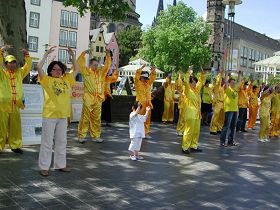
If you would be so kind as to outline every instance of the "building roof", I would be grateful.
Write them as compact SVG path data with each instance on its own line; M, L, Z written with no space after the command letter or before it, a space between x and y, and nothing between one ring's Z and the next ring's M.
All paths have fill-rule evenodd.
M92 37L90 41L91 41L95 42L99 34L99 33L103 32L103 29L99 28L91 30L90 31L90 36L92 36Z
M110 42L110 41L114 35L114 32L110 33L108 33L104 34L104 36L105 44L109 44Z
M280 45L279 41L271 38L265 35L248 28L237 23L234 23L233 27L234 33L234 39L240 39L245 40L250 42L255 43L262 46L275 51L279 51L280 49ZM229 20L225 19L224 33L226 36L227 32L227 25L229 22Z

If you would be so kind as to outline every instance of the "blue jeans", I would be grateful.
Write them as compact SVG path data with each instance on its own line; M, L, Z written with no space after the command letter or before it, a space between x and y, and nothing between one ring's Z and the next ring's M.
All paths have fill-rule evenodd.
M228 130L229 128L230 130L230 132L228 138L228 144L233 144L233 139L236 126L237 116L237 112L233 112L231 111L229 112L225 112L225 117L224 124L220 137L220 144L224 144L226 142L226 138Z
M237 121L236 127L236 131L240 131L241 129L241 131L245 130L245 127L247 119L247 108L239 108L238 120Z

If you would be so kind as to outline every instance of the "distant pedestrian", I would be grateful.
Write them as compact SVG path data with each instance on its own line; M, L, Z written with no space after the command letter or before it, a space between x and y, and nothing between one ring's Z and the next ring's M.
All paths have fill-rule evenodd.
M148 114L149 114L150 108L149 106L146 107L146 111L145 115L140 115L139 113L142 108L142 105L138 102L137 101L133 104L132 108L132 112L130 113L129 122L129 130L131 142L128 149L131 152L130 155L131 160L135 161L144 159L143 157L139 156L139 152L141 148L142 140L145 136L145 130L144 123L146 122Z

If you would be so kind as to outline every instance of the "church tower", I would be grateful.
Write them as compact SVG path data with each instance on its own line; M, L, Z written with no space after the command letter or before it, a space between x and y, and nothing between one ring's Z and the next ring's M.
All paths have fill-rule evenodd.
M156 25L156 21L160 13L160 12L164 10L163 0L159 0L158 6L157 10L156 17L154 17L154 19L152 23L152 26L155 26Z
M209 67L214 68L216 69L216 70L224 68L224 49L223 45L224 33L224 22L225 6L222 1L223 0L207 0L207 21L210 25L211 27L211 34L210 34L208 43L212 51L211 66Z

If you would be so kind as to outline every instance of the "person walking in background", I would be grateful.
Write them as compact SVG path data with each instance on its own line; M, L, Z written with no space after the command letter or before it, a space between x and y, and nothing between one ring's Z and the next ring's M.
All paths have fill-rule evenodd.
M226 79L225 86L224 103L225 119L222 131L220 137L220 145L223 146L234 146L238 145L234 142L234 133L236 128L236 124L238 111L238 88L240 84L240 81L241 73L239 70L238 75L238 83L236 87L235 82L236 81L232 78ZM231 131L230 132L228 136L228 140L226 143L227 133L229 129Z
M66 73L67 68L66 65L59 61L53 61L48 65L47 72L47 76L42 68L49 54L55 50L55 46L46 51L41 61L38 63L37 68L39 76L39 81L44 91L43 119L42 120L42 133L40 150L39 155L39 162L40 174L43 176L48 176L52 158L52 148L54 144L54 168L62 172L70 172L70 169L66 165L66 155L67 133L67 118L70 117L71 103L71 95L72 87L75 83L75 78L79 70L76 61L75 55L72 49L68 48L68 52L72 59L71 60L73 65L74 71Z
M3 68L3 64L4 50L13 47L9 45L5 45L0 48L0 153L4 148L7 140L8 140L9 146L12 151L16 153L22 154L23 152L21 148L22 146L22 135L21 124L20 109L25 109L22 82L24 78L28 75L32 67L32 60L29 55L28 51L25 49L21 49L24 55L25 63L23 67L19 68L18 66L17 59L12 55L7 55L4 60L5 66L5 71Z
M223 71L222 71L216 76L216 80L214 84L213 91L213 114L210 125L210 134L215 135L216 135L221 132L224 122L224 86Z
M176 85L172 84L171 75L169 75L166 79L166 81L163 86L164 86L164 110L162 118L162 121L165 125L167 122L171 122L172 124L174 117L174 100L175 90L175 86Z
M259 87L260 85L258 81L258 86L252 84L255 81L251 80L248 87L249 106L249 117L248 124L247 128L250 129L254 129L254 127L256 123L257 116L259 107L258 100L259 93L260 87Z
M191 152L202 152L202 150L198 148L198 141L200 133L201 117L201 95L200 95L203 84L205 84L205 73L203 69L201 67L201 73L198 81L197 78L192 75L192 66L191 66L186 74L185 79L185 85L186 105L186 109L185 128L182 140L182 153L187 154Z
M131 142L128 149L130 152L130 156L131 160L135 161L137 160L141 160L145 159L141 156L139 156L139 152L141 148L142 140L145 136L145 131L144 124L148 116L150 109L149 105L145 108L146 110L145 115L141 115L139 114L142 107L140 103L136 101L133 105L132 108L132 112L130 113L129 120L129 128L130 138Z
M247 82L244 80L242 80L238 89L238 110L239 108L238 118L236 126L236 132L240 132L239 131L243 132L247 132L248 131L244 128L246 127L247 115L248 100Z
M82 52L77 61L80 70L83 77L84 82L84 91L82 112L78 127L78 141L83 144L87 140L85 140L88 130L93 141L100 143L104 140L100 138L101 132L101 113L102 103L105 99L104 93L105 81L106 76L110 68L111 64L110 51L106 49L106 54L105 65L101 68L98 67L99 65L98 61L94 58L91 58L89 62L89 67L86 67L85 62L86 62L85 55L90 51L86 50L87 51Z
M142 70L144 69L146 65L143 65L141 68L136 71L135 77L134 79L135 83L136 97L136 101L138 101L142 106L141 110L140 110L139 114L144 115L146 111L146 107L150 107L152 110L151 95L151 91L152 85L156 78L156 71L154 67L151 68L150 77L148 72ZM145 125L145 138L151 138L150 133L150 120L151 114L149 111Z

